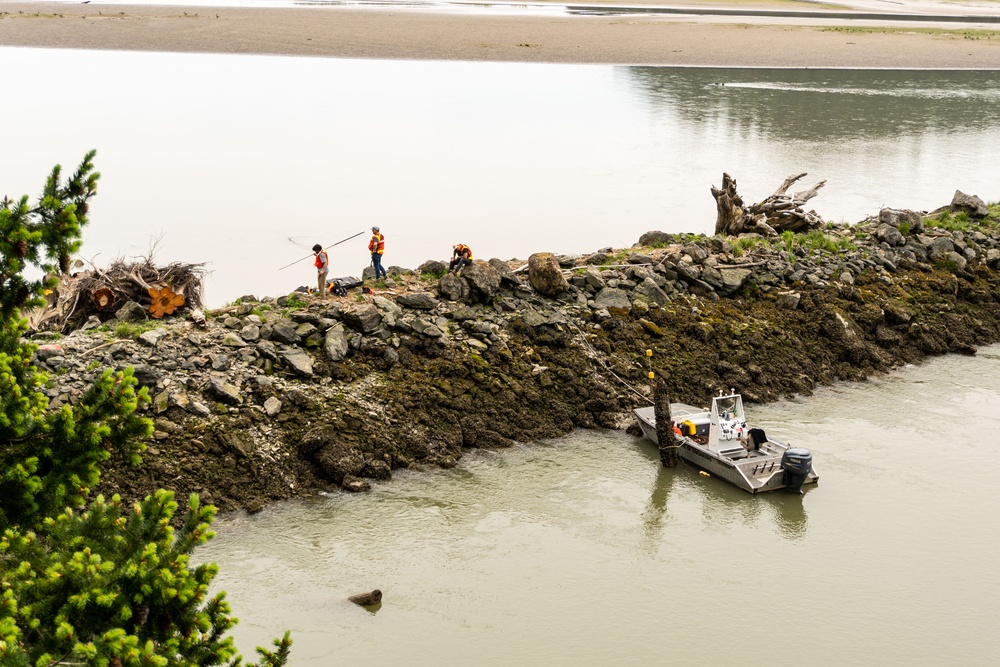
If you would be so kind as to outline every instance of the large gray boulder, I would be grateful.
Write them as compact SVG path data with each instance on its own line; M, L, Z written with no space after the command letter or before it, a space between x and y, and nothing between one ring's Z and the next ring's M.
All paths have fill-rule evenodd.
M684 245L681 249L684 254L688 256L696 263L700 263L709 257L709 251L696 243L689 243Z
M879 213L879 224L887 224L898 229L904 223L909 226L909 232L913 234L921 234L924 230L923 215L908 209L900 209L882 208Z
M281 319L271 325L271 339L288 344L298 344L301 340L299 336L296 332L297 325L293 322L287 319Z
M313 374L313 361L311 356L307 353L298 348L289 348L281 351L280 354L290 369L302 377L311 377Z
M719 271L722 277L722 292L729 293L735 292L742 288L746 281L752 274L751 269L739 268L720 268Z
M129 322L136 322L145 321L148 319L145 308L133 301L128 301L120 307L115 314L115 318L120 321Z
M397 303L403 306L420 310L430 310L436 307L440 302L431 295L425 292L407 292L399 295L396 299Z
M444 262L436 260L429 260L417 267L416 272L419 274L430 274L435 276L444 274L448 268L448 264Z
M204 390L206 394L225 404L234 406L242 404L242 398L237 387L218 377L210 377Z
M642 295L650 304L661 307L666 305L669 301L667 294L660 288L652 278L647 278L635 289L636 293Z
M548 296L556 296L568 290L569 284L560 269L559 262L552 253L534 253L529 258L529 282L534 289L541 294Z
M965 271L967 264L967 259L962 254L952 251L944 254L941 259L949 264L955 271Z
M951 209L957 212L967 212L972 218L986 218L989 214L989 209L986 203L980 197L973 195L968 195L957 190L950 205Z
M491 258L488 262L490 266L494 268L500 275L501 283L506 283L516 287L523 286L523 282L514 273L505 262L497 258Z
M438 288L439 295L448 300L461 302L465 302L470 298L471 288L468 282L463 278L455 275L451 273L447 273L439 279Z
M780 308L791 310L795 310L799 305L801 298L801 294L797 292L786 292L788 293L783 293L776 299L776 305Z
M384 316L387 314L395 316L398 316L402 314L402 308L393 301L381 296L372 296L372 302Z
M351 327L364 333L370 333L378 329L382 321L382 315L374 305L369 303L358 304L353 305L345 309L342 315L345 322Z
M643 234L638 241L638 245L645 246L662 246L671 243L672 239L672 235L661 231L650 231Z
M470 285L472 298L485 303L491 303L499 290L501 281L501 274L487 262L480 260L474 260L471 264L462 269L462 276Z
M441 338L444 334L442 330L432 322L418 318L417 318L410 322L412 329L418 333L431 338Z
M584 274L584 278L587 285L597 291L602 289L607 285L600 271L593 267L589 267Z
M677 263L676 270L680 278L687 282L692 283L696 281L700 281L701 275L701 267L690 262L682 261Z
M627 293L623 290L615 288L603 288L595 297L594 302L595 308L607 308L630 309L631 305Z
M326 333L324 341L324 348L328 358L332 361L341 361L347 356L349 345L345 329L341 324L330 328Z
M710 285L714 288L721 288L723 284L723 278L721 272L713 266L706 265L702 268L701 275L701 279Z
M906 240L897 227L889 224L880 224L875 233L876 238L880 241L884 242L891 246L902 246L906 244Z
M946 255L955 251L955 247L953 241L947 237L934 237L927 245L929 255L932 260L940 259Z

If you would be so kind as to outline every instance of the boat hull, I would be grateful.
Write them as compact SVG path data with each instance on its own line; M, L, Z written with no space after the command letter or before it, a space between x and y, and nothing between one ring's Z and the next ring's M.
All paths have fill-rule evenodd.
M767 492L785 489L785 472L781 465L781 454L787 447L769 440L770 447L775 453L750 452L745 457L736 460L725 457L687 436L676 436L677 453L683 460L752 494ZM658 440L652 408L640 408L633 411L646 438L658 446ZM808 475L804 483L809 484L818 482L818 474L813 470Z

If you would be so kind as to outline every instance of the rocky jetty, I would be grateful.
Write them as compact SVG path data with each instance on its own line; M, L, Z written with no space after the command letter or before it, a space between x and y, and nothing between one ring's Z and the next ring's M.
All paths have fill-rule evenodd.
M885 209L873 219L802 234L726 237L647 233L631 248L568 257L539 252L527 261L477 261L459 276L442 274L443 265L429 262L414 272L397 268L368 295L359 291L323 301L313 297L245 298L196 320L136 321L142 309L130 308L123 320L92 321L68 335L34 334L38 363L49 371L48 393L53 407L76 400L101 369L130 367L153 399L147 409L156 429L141 467L109 460L102 486L134 499L160 487L198 493L224 510L257 510L272 501L334 488L362 492L402 467L453 466L467 448L497 448L557 436L576 428L626 428L630 409L651 399L647 376L651 364L675 399L700 405L721 388L735 388L756 403L810 392L818 385L857 379L935 354L974 353L977 345L1000 341L1000 208L958 196L951 206L930 214Z

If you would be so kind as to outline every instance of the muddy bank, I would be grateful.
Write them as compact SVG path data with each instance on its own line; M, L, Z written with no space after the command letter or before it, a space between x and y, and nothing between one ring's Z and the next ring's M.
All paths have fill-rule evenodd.
M935 354L975 352L976 346L1000 340L1000 208L972 207L954 207L934 215L888 210L863 223L797 235L727 238L649 232L632 249L605 249L586 256L533 255L530 262L478 261L460 276L443 275L440 263L427 263L413 272L392 266L389 279L368 295L359 290L323 301L315 297L245 298L203 320L145 321L140 307L66 335L35 333L39 363L51 371L47 392L54 405L75 400L100 369L131 367L152 398L147 410L156 432L140 468L109 461L101 490L135 498L160 487L198 493L224 510L256 510L273 501L335 488L361 492L402 468L455 465L467 448L495 448L561 435L575 428L627 428L631 409L646 402L649 366L667 380L674 400L702 405L721 388L734 388L752 402L772 401L841 380L858 380Z

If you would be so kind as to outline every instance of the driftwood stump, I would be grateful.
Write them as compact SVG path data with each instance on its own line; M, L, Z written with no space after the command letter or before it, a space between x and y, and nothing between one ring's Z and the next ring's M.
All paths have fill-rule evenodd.
M727 173L723 173L722 188L711 187L711 192L717 203L717 218L715 234L733 236L749 232L762 234L766 236L775 236L783 231L802 232L821 227L823 219L814 211L806 211L802 208L806 202L815 197L827 181L820 181L811 188L790 195L786 192L792 185L808 174L804 173L789 176L774 193L759 203L746 206L737 191L736 181Z

